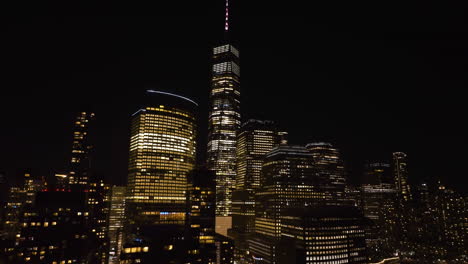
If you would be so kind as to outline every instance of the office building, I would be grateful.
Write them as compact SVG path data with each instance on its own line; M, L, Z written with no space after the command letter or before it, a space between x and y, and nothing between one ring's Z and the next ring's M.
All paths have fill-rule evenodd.
M27 196L27 192L22 188L14 186L9 188L7 198L5 203L3 223L3 229L6 233L8 238L14 238L18 232L20 221L21 214L26 204Z
M216 172L216 194L217 198L216 217L217 215L216 232L227 236L227 229L231 226L232 200L232 192L235 186L236 170L236 137L241 123L240 108L240 77L239 52L227 39L220 45L213 48L211 89L209 99L208 133L207 156L207 168ZM229 29L229 8L227 0L226 3L226 11L225 34L228 35Z
M344 206L321 206L286 211L281 218L281 229L282 236L278 252L279 264L287 264L291 263L304 264L320 263L327 264L356 263L367 263L365 236L364 228L366 224L360 212L356 207Z
M300 146L281 145L266 155L262 170L261 187L255 192L255 234L250 237L248 241L250 255L252 259L260 261L259 263L277 263L278 249L278 243L281 237L281 216L283 216L286 209L296 208L303 209L306 207L324 203L326 197L320 190L317 184L317 175L314 165L312 153L304 147Z
M251 119L241 125L237 138L237 168L236 189L232 195L232 229L229 231L229 235L234 238L235 244L235 258L237 262L241 263L245 262L248 249L247 241L248 237L254 230L255 208L255 198L254 196L255 190L259 189L262 167L266 154L281 144L281 142L286 143L286 132L280 132L274 122Z
M178 95L157 91L147 90L147 104L132 116L131 126L128 185L126 201L129 215L130 224L178 224L183 225L185 221L187 175L195 166L196 124L195 112L198 104L189 99Z
M91 153L93 147L90 142L89 133L89 129L91 122L95 119L95 114L91 112L80 112L77 116L74 124L73 133L72 150L71 155L69 176L68 183L72 185L79 186L86 188L89 183L90 177L90 172L89 170L91 166L90 151Z
M317 188L320 188L328 204L344 204L346 199L345 194L345 188L346 184L344 164L338 149L334 148L330 143L318 142L316 143L310 143L306 145L306 147L312 155L314 166L317 171L318 180Z
M404 152L393 152L393 172L394 176L395 186L398 192L398 196L401 201L405 203L411 201L411 194L410 187L408 181L407 157L407 156Z
M237 138L237 165L236 190L247 190L251 191L259 188L262 166L265 155L280 145L281 141L285 140L286 132L280 132L274 122L251 119L241 125Z
M182 261L186 256L186 225L188 173L194 168L196 147L196 118L197 104L188 98L178 95L160 91L148 90L145 99L144 106L133 114L131 122L130 141L129 168L126 202L126 213L127 217L126 232L126 240L122 257L129 263L137 262L144 263L155 263L155 258L162 263L173 258ZM142 251L134 252L133 248L142 248L149 247L147 252Z
M392 173L390 164L383 162L373 162L366 164L364 174L364 182L361 187L362 201L362 209L364 216L370 220L369 224L366 228L366 241L368 250L367 254L371 262L377 262L393 256L397 251L396 233L397 229L396 223L398 216L396 210L396 198L397 196L392 179Z
M107 225L107 236L109 240L109 253L108 264L119 264L120 255L123 244L123 234L125 219L125 203L126 187L122 186L112 186L110 194L109 211Z

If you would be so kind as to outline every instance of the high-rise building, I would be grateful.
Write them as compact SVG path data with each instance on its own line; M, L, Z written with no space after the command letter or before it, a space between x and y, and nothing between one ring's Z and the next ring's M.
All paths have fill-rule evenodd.
M240 80L239 51L230 43L227 40L222 44L213 48L213 58L211 88L209 99L210 103L209 108L208 125L207 168L216 172L216 189L217 205L216 209L217 223L217 232L226 235L231 222L232 191L234 190L236 174L236 136L241 123L240 108ZM227 36L229 28L228 11L228 3L226 0L226 15L225 32Z
M130 224L185 224L185 219L187 178L188 173L194 168L195 162L196 132L196 121L195 112L198 105L190 99L174 94L159 91L147 90L148 103L133 115L131 125L128 185L126 202L128 209Z
M7 234L7 236L11 238L15 237L20 226L20 218L24 208L26 204L27 196L27 192L22 188L13 186L9 188L8 195L5 203L3 225L3 229Z
M300 264L327 263L331 264L348 263L367 263L365 235L364 228L366 224L362 215L356 207L348 206L320 206L318 207L311 207L286 211L282 217L281 226L282 239L279 245L278 256L279 261L276 263L285 264L295 263Z
M342 204L346 201L345 192L346 181L344 165L338 149L334 148L330 143L319 142L317 143L310 143L306 145L306 147L312 155L315 167L317 171L317 188L320 188L328 203L331 204Z
M260 187L261 170L265 155L280 145L281 141L285 139L286 132L280 132L274 122L251 119L241 125L237 138L237 161L236 190L254 190Z
M460 194L449 188L439 182L436 191L433 204L436 224L439 230L438 235L439 240L444 249L444 257L450 262L457 259L466 258L468 251L468 236L466 231L467 219L467 208L465 199Z
M398 192L399 199L403 202L407 202L411 200L411 196L410 187L408 181L407 159L407 155L402 152L393 152L393 172L394 176L395 186Z
M89 183L90 179L90 173L89 168L91 167L90 152L93 147L90 143L89 138L89 129L90 123L94 120L95 114L91 112L80 112L76 118L74 125L73 132L72 152L71 155L69 176L68 183L74 185L82 186L86 187Z
M170 259L176 263L186 258L186 230L187 195L188 173L195 167L196 139L196 113L198 105L194 101L179 95L159 91L147 90L145 106L132 115L130 139L129 170L126 200L126 209L127 221L124 248L122 256L126 263L167 263Z
M317 184L317 175L314 166L312 154L305 147L299 146L281 145L266 155L262 169L261 188L256 191L255 198L256 202L255 207L255 234L248 239L249 251L253 259L262 260L258 263L277 263L278 247L278 243L281 236L281 217L284 213L286 209L296 208L301 209L305 207L320 204L325 201L325 196L321 193Z
M265 156L282 142L285 143L286 132L280 132L274 122L251 119L241 125L237 138L237 168L236 189L233 193L232 198L232 228L229 233L234 239L235 243L235 259L241 263L245 261L248 249L247 240L248 236L254 231L255 207L255 200L254 193L260 186L261 171Z
M216 196L216 191L215 176L214 172L203 168L198 168L189 173L188 198L188 206L189 216L190 238L193 246L190 250L194 252L191 263L215 264L217 259L216 254L217 246L216 248L215 218Z
M33 175L30 170L27 170L24 174L24 183L23 188L26 194L26 201L25 201L27 206L31 206L33 204L36 193L46 186L46 183L44 179L40 177L34 176Z
M109 207L108 221L107 236L109 240L109 259L108 264L119 264L120 255L123 244L123 232L125 220L125 203L126 187L122 186L113 186L111 189Z
M407 155L402 152L393 152L393 171L396 193L396 202L397 228L397 232L400 252L403 256L411 254L412 248L410 244L410 237L414 232L410 232L410 228L414 221L415 216L410 205L410 201L412 201L412 197L408 180Z
M396 207L396 192L392 178L391 165L385 162L375 162L366 164L364 182L361 187L362 201L362 209L364 216L370 220L370 224L365 228L366 232L366 241L368 250L367 254L371 262L377 262L390 257L394 256L397 249L396 240L396 222L397 218Z

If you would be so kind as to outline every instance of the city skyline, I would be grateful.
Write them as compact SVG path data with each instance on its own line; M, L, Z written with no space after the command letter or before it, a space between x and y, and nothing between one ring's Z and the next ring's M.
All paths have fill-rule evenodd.
M370 14L366 17L375 19L375 25L366 25L363 18L342 23L351 16L342 16L346 5L338 9L336 17L325 19L325 13L308 22L305 13L287 16L282 13L271 13L267 16L256 16L234 2L231 28L245 60L241 112L244 120L252 118L273 120L289 132L289 140L296 144L318 141L331 141L341 152L351 174L356 179L368 159L390 161L392 152L401 151L408 154L409 180L440 177L450 185L463 186L463 147L466 143L460 123L462 102L455 87L464 87L462 36L464 30L457 14L443 23L420 23L411 17L414 8L402 13L402 19L392 25L383 19L390 17L390 11L383 12L380 19ZM100 139L96 161L98 172L118 184L125 183L130 113L138 109L138 98L145 89L152 88L182 94L200 103L200 125L205 128L208 107L210 50L222 36L223 27L206 22L213 18L222 22L222 14L212 13L224 3L218 3L204 11L200 7L188 17L183 16L185 9L177 16L131 18L127 17L8 17L5 32L11 52L4 61L11 65L6 81L11 88L6 91L2 111L6 122L12 124L12 128L1 132L4 162L0 167L11 181L20 170L28 168L47 170L42 174L50 174L49 168L64 169L69 153L70 134L64 128L72 130L72 121L77 112L88 110L87 105L96 113L97 135ZM185 36L178 36L185 26L200 27L200 37L195 39L195 33L184 31ZM173 82L180 75L175 68L182 66L194 70ZM43 41L33 46L27 44L28 36L36 36ZM160 29L158 39L145 31L151 27ZM305 126L301 112L304 105L310 108ZM316 37L313 43L307 41L306 29ZM158 27L158 22L171 21L171 27ZM19 72L31 77L17 82ZM429 10L440 13L443 18L450 17L439 11L428 5ZM370 33L370 29L382 27L381 33ZM298 57L297 49L309 50ZM422 15L421 21L431 21L427 15ZM24 140L9 140L17 134ZM21 67L20 61L29 62L29 66ZM435 153L452 153L449 158ZM201 135L199 145L204 145L205 138ZM235 18L240 9L245 16ZM12 108L17 103L22 103L21 107ZM47 58L39 50L47 51ZM171 55L160 55L168 50ZM20 120L31 120L27 125ZM420 32L408 36L408 32ZM440 92L431 92L436 87ZM105 36L98 36L102 30Z
M88 10L109 12L89 14L86 6L69 6L80 15L59 16L46 2L30 17L25 7L22 16L9 15L3 34L7 38L5 104L0 104L5 126L0 131L0 263L158 264L353 264L467 263L468 217L464 171L465 143L463 100L456 91L465 86L464 59L468 59L468 49L464 48L463 13L451 6L383 5L313 3L310 9L302 5L282 4L257 5L228 0L211 0L198 4L151 4L143 8L150 13L127 16L118 11L143 10L141 6L97 5ZM242 60L242 88L240 69Z

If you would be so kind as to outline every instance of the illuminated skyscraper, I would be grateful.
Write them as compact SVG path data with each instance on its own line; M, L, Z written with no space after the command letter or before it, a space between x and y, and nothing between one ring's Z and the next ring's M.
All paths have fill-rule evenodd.
M126 201L128 209L130 224L143 225L166 224L176 224L183 225L185 221L187 180L188 173L194 168L195 162L196 132L196 121L195 112L198 105L190 99L177 95L159 91L147 90L147 104L133 115L131 123L129 170Z
M232 229L230 235L234 238L235 244L235 258L242 263L248 250L247 240L247 236L254 231L255 207L255 202L254 193L260 186L261 171L265 156L276 147L280 146L282 139L286 144L285 139L286 132L279 132L277 126L271 121L265 121L250 119L241 126L237 139L237 168L236 189L233 193L232 200Z
M410 187L408 182L407 159L407 155L402 152L393 152L393 170L394 176L395 186L398 192L398 196L403 202L407 202L411 200L411 196Z
M123 236L123 232L125 216L125 201L126 187L122 186L113 186L111 190L110 198L110 202L108 218L108 229L107 229L109 241L109 264L118 264L120 256L122 246Z
M239 51L231 44L226 41L213 49L213 59L208 126L207 164L209 169L215 171L216 175L216 191L217 205L216 209L217 221L217 232L226 235L226 228L230 227L232 192L235 186L236 167L236 136L241 123L240 108L240 80ZM229 28L228 11L228 2L226 2L226 13L225 32L227 36Z
M255 234L248 240L249 248L253 258L263 260L258 263L275 263L278 252L278 243L282 233L281 226L281 218L284 214L285 210L293 208L304 209L305 207L320 204L325 201L324 196L318 189L317 180L317 175L314 166L312 154L304 147L298 146L281 145L266 155L262 169L261 188L255 192Z
M236 190L254 190L260 187L260 180L262 165L266 154L271 151L281 143L287 133L285 132L279 132L275 124L271 121L264 121L251 119L244 123L240 129L237 139L237 167Z
M317 142L319 143L312 143L305 145L312 155L315 167L317 171L317 186L321 191L329 204L342 204L345 200L345 189L346 183L344 166L338 149L334 148L330 143Z
M147 90L145 106L133 114L131 122L129 163L129 170L126 201L126 208L127 222L125 230L125 241L121 257L121 263L178 263L185 260L188 256L186 223L188 175L195 165L196 143L196 113L198 106L194 101L179 95L159 91Z
M392 178L391 165L384 162L374 162L366 165L365 170L365 176L364 183L361 187L362 199L362 209L364 216L368 218L371 224L366 227L366 241L368 249L368 257L373 262L381 261L382 259L390 257L396 252L396 222L397 218L396 207L396 192Z
M89 142L89 126L90 122L94 119L95 114L90 112L81 112L77 117L74 124L73 135L72 151L69 175L69 184L80 185L88 186L90 179L89 171L90 165L90 159L89 155L92 148L92 146Z
M467 212L466 197L462 196L453 190L449 189L439 182L438 184L433 203L434 208L433 213L435 215L436 225L439 229L438 236L439 240L443 246L445 258L452 260L459 258L463 255L466 260L466 255L468 252L468 246L467 221Z

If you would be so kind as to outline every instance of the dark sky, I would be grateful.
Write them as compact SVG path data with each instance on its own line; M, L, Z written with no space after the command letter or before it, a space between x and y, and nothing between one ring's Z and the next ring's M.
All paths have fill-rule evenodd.
M291 1L272 2L232 0L231 39L241 51L242 91L242 113L244 118L263 118L277 121L290 134L290 142L300 144L318 140L330 141L341 149L353 177L358 178L364 160L390 159L392 151L408 152L411 181L440 177L450 185L462 188L466 182L467 138L464 89L467 81L467 34L466 7L450 3L398 4L394 2L360 4L355 2L305 5ZM146 88L175 92L192 98L201 104L200 127L206 126L210 71L210 48L223 39L223 0L176 1L172 4L131 4L119 5L107 3L91 6L76 4L39 4L35 6L13 6L7 10L10 15L1 18L1 87L0 171L6 171L9 180L22 168L36 168L46 174L66 167L71 146L71 132L74 116L79 111L90 109L96 112L96 170L114 183L123 183L126 176L129 134L129 116L137 109ZM202 142L207 139L204 128L201 135Z

